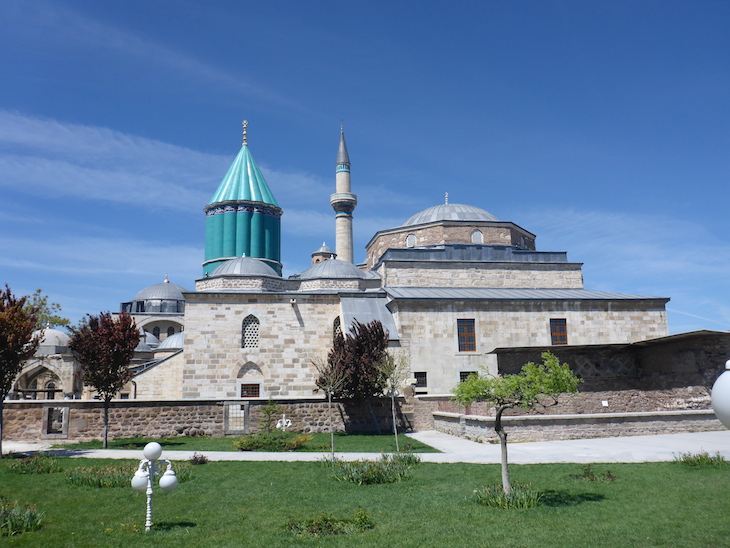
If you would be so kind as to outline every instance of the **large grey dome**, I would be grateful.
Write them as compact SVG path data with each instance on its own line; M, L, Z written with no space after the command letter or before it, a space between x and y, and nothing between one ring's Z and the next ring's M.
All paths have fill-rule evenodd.
M183 293L188 291L180 286L169 282L166 277L165 282L150 286L140 291L132 300L135 301L160 300L185 300Z
M476 207L462 204L447 203L430 207L419 212L407 219L401 226L411 226L440 221L498 221L500 220L485 210Z
M258 259L244 256L226 261L213 270L210 274L211 277L218 276L255 276L280 277L276 271L271 266Z
M351 263L335 259L331 259L320 262L312 266L300 274L293 277L303 280L320 279L358 279L365 278L367 274Z

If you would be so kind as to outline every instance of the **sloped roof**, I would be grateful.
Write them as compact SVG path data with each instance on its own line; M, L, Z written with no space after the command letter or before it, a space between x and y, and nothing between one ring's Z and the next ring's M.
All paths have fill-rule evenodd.
M477 288L425 287L384 287L385 292L394 300L462 300L509 301L513 300L526 301L565 301L578 300L611 301L658 300L667 302L670 298L651 296L646 296L579 289L539 289Z

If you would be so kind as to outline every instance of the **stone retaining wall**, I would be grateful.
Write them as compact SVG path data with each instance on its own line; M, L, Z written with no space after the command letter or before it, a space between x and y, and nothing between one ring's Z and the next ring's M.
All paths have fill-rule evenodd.
M561 415L503 416L502 423L510 441L542 441L640 435L665 434L688 432L724 430L724 428L711 410L690 410L688 411L590 414L580 415ZM434 426L436 430L480 442L495 443L499 441L494 429L494 417L490 417L443 412L434 412Z
M146 437L206 436L215 437L256 432L261 416L261 407L269 402L265 399L227 401L193 400L164 401L120 400L111 401L109 413L109 438ZM6 401L4 405L3 439L18 441L30 441L42 439L66 439L79 440L100 439L103 434L103 403L99 401L60 400ZM329 407L322 399L278 400L282 412L292 423L291 430L306 432L329 432ZM375 431L376 427L367 404L333 403L333 422L336 431ZM373 408L382 431L390 431L392 426L390 399L373 400ZM399 429L410 429L407 419L399 412ZM398 403L399 411L403 401Z

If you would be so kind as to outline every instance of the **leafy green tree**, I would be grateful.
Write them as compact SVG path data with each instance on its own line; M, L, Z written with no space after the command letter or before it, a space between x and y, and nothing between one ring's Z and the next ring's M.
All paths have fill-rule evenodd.
M395 439L396 451L400 451L397 428L397 416L395 399L398 391L408 374L409 366L407 358L405 354L399 353L395 354L390 352L386 352L380 365L380 370L386 381L386 392L389 396L391 400L392 426Z
M27 297L16 297L6 283L4 290L0 290L0 458L2 458L3 402L10 391L13 383L20 372L24 361L33 356L41 340L40 334L35 334L37 320L34 308L26 306Z
M345 378L340 389L333 391L333 397L367 402L377 430L380 434L380 429L371 399L382 395L386 387L386 380L380 367L387 352L388 334L378 320L363 324L355 320L352 324L351 333L339 334L335 337L333 346L328 355L328 366L336 370Z
M132 377L129 365L139 342L139 332L132 317L124 312L115 319L109 312L103 312L96 316L90 315L77 326L69 328L72 334L68 347L75 355L82 367L82 380L85 385L93 387L99 394L104 403L104 420L103 447L107 448L108 440L109 404L112 399Z
M56 314L62 310L58 303L48 303L48 296L42 294L42 289L37 289L33 294L28 297L25 306L27 312L34 311L37 319L37 325L39 329L43 328L66 327L70 324L70 320Z
M500 440L501 448L502 484L505 494L511 493L511 486L508 466L507 443L507 435L502 426L502 416L505 410L512 408L532 409L556 404L558 395L562 393L575 393L581 380L577 378L567 364L561 364L556 356L546 351L542 356L542 363L538 364L531 362L525 364L519 374L510 374L497 377L486 375L473 374L454 389L455 400L462 405L467 405L477 401L492 403L496 411L494 428Z

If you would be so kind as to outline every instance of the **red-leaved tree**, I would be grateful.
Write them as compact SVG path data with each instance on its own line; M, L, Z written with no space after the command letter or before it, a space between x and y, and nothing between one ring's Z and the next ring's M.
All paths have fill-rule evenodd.
M379 433L380 429L372 404L371 399L382 395L386 387L386 379L381 367L387 353L388 335L379 320L364 324L354 320L350 333L336 335L333 346L327 357L327 365L332 371L333 376L343 376L343 381L331 394L337 398L366 402L374 419L376 428ZM316 385L324 387L323 379L320 375Z
M131 378L133 374L128 368L133 357L135 348L139 343L139 333L135 323L130 315L123 313L115 320L109 312L102 312L98 316L90 315L77 326L69 328L72 334L68 345L82 366L82 381L87 386L93 387L99 394L104 403L104 420L103 447L107 449L108 435L109 403Z
M33 307L26 308L26 297L15 297L6 283L4 290L0 290L0 458L2 458L3 403L22 367L23 362L33 356L41 340L41 334L33 334L37 326L36 311Z

